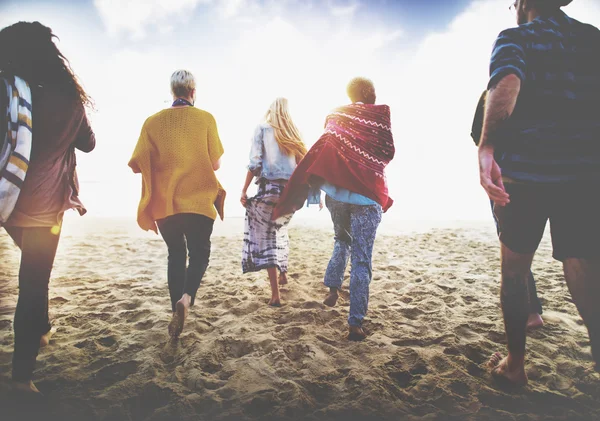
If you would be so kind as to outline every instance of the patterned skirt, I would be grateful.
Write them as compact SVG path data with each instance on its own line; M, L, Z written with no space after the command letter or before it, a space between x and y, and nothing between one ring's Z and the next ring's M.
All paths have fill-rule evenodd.
M288 227L292 214L280 218L275 221L270 221L273 211L285 187L284 183L266 180L262 180L256 196L248 199L246 209L242 265L243 273L255 272L268 268L276 267L281 272L286 273L288 269L289 246Z

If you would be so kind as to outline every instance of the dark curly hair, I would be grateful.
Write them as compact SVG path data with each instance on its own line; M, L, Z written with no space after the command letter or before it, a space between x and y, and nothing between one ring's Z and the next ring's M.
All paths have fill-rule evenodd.
M37 22L20 22L4 28L0 32L0 72L21 77L29 83L34 91L37 87L50 85L58 87L63 91L89 108L93 108L93 101L82 87L71 67L69 62L54 43L54 38L58 38L51 29Z

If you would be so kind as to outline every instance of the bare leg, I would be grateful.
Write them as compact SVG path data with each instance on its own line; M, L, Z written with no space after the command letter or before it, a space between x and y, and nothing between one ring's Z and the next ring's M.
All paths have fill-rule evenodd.
M279 276L279 285L286 285L288 284L287 273L285 272L281 272Z
M176 311L177 312L173 313L173 317L168 327L168 330L171 337L176 338L182 333L184 326L188 313L191 302L191 296L188 294L183 294L182 298L176 303Z
M583 320L588 330L589 335L592 348L592 353L596 366L596 370L600 372L600 309L598 305L600 298L600 261L596 260L588 260L571 258L565 260L563 264L565 276L569 290Z
M530 312L527 324L527 329L534 329L538 328L543 327L544 323L541 314L543 311L541 303L537 294L537 290L536 283L533 273L530 272L528 279L528 287L530 307Z
M526 255L512 252L502 244L502 270L501 303L503 313L508 344L508 355L505 359L499 354L495 354L490 360L489 365L494 376L506 380L516 385L525 385L528 381L524 366L527 321L529 317L528 278L534 254Z
M274 307L280 307L281 305L277 273L277 267L272 267L267 269L269 277L272 295L271 299L268 304Z
M535 279L532 272L530 271L528 279L529 296L530 304L530 313L527 324L527 329L533 329L538 328L543 326L544 324L541 314L543 310L539 299L537 294L536 283ZM490 201L491 206L492 210L492 214L497 228L498 235L500 235L500 229L498 220L494 210L494 202Z

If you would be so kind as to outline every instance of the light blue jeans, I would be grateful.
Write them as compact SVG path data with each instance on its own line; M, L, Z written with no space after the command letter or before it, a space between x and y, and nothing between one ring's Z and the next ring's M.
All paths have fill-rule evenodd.
M356 205L340 202L328 196L326 196L326 205L330 212L334 226L335 240L334 250L326 271L324 282L328 288L341 288L348 260L351 259L350 288L350 312L348 320L349 325L360 327L368 310L369 292L369 287L372 277L372 252L377 230L382 218L382 209L380 205Z

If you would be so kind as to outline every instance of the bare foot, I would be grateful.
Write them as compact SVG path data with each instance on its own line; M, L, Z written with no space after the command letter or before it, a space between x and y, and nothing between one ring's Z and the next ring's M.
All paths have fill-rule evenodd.
M172 320L168 327L169 333L171 337L176 338L182 333L184 327L185 321L187 317L191 299L187 294L183 294L185 295L176 303L176 311L173 315Z
M283 272L281 274L280 272L278 283L279 281L279 285L287 285L288 283L287 274Z
M334 307L336 304L339 297L338 292L337 290L332 290L325 299L323 303L324 304L330 307Z
M519 386L524 386L529 382L523 365L520 366L512 367L509 361L509 357L504 357L499 353L495 353L490 359L487 366L491 369L491 373L494 378L508 382L512 385Z
M348 340L353 341L363 341L367 336L362 327L352 326L350 326L349 329Z
M270 301L268 303L269 306L274 307L282 307L281 301L279 297L272 297Z
M37 388L32 381L27 381L29 382L13 382L13 390L17 392L26 394L30 394L33 396L43 396L39 390Z
M529 315L529 316L527 324L527 329L534 329L539 328L544 326L544 322L540 314L534 313L533 313Z
M56 331L54 328L51 328L48 332L41 336L40 341L40 348L42 348L48 346L50 343L51 338Z

